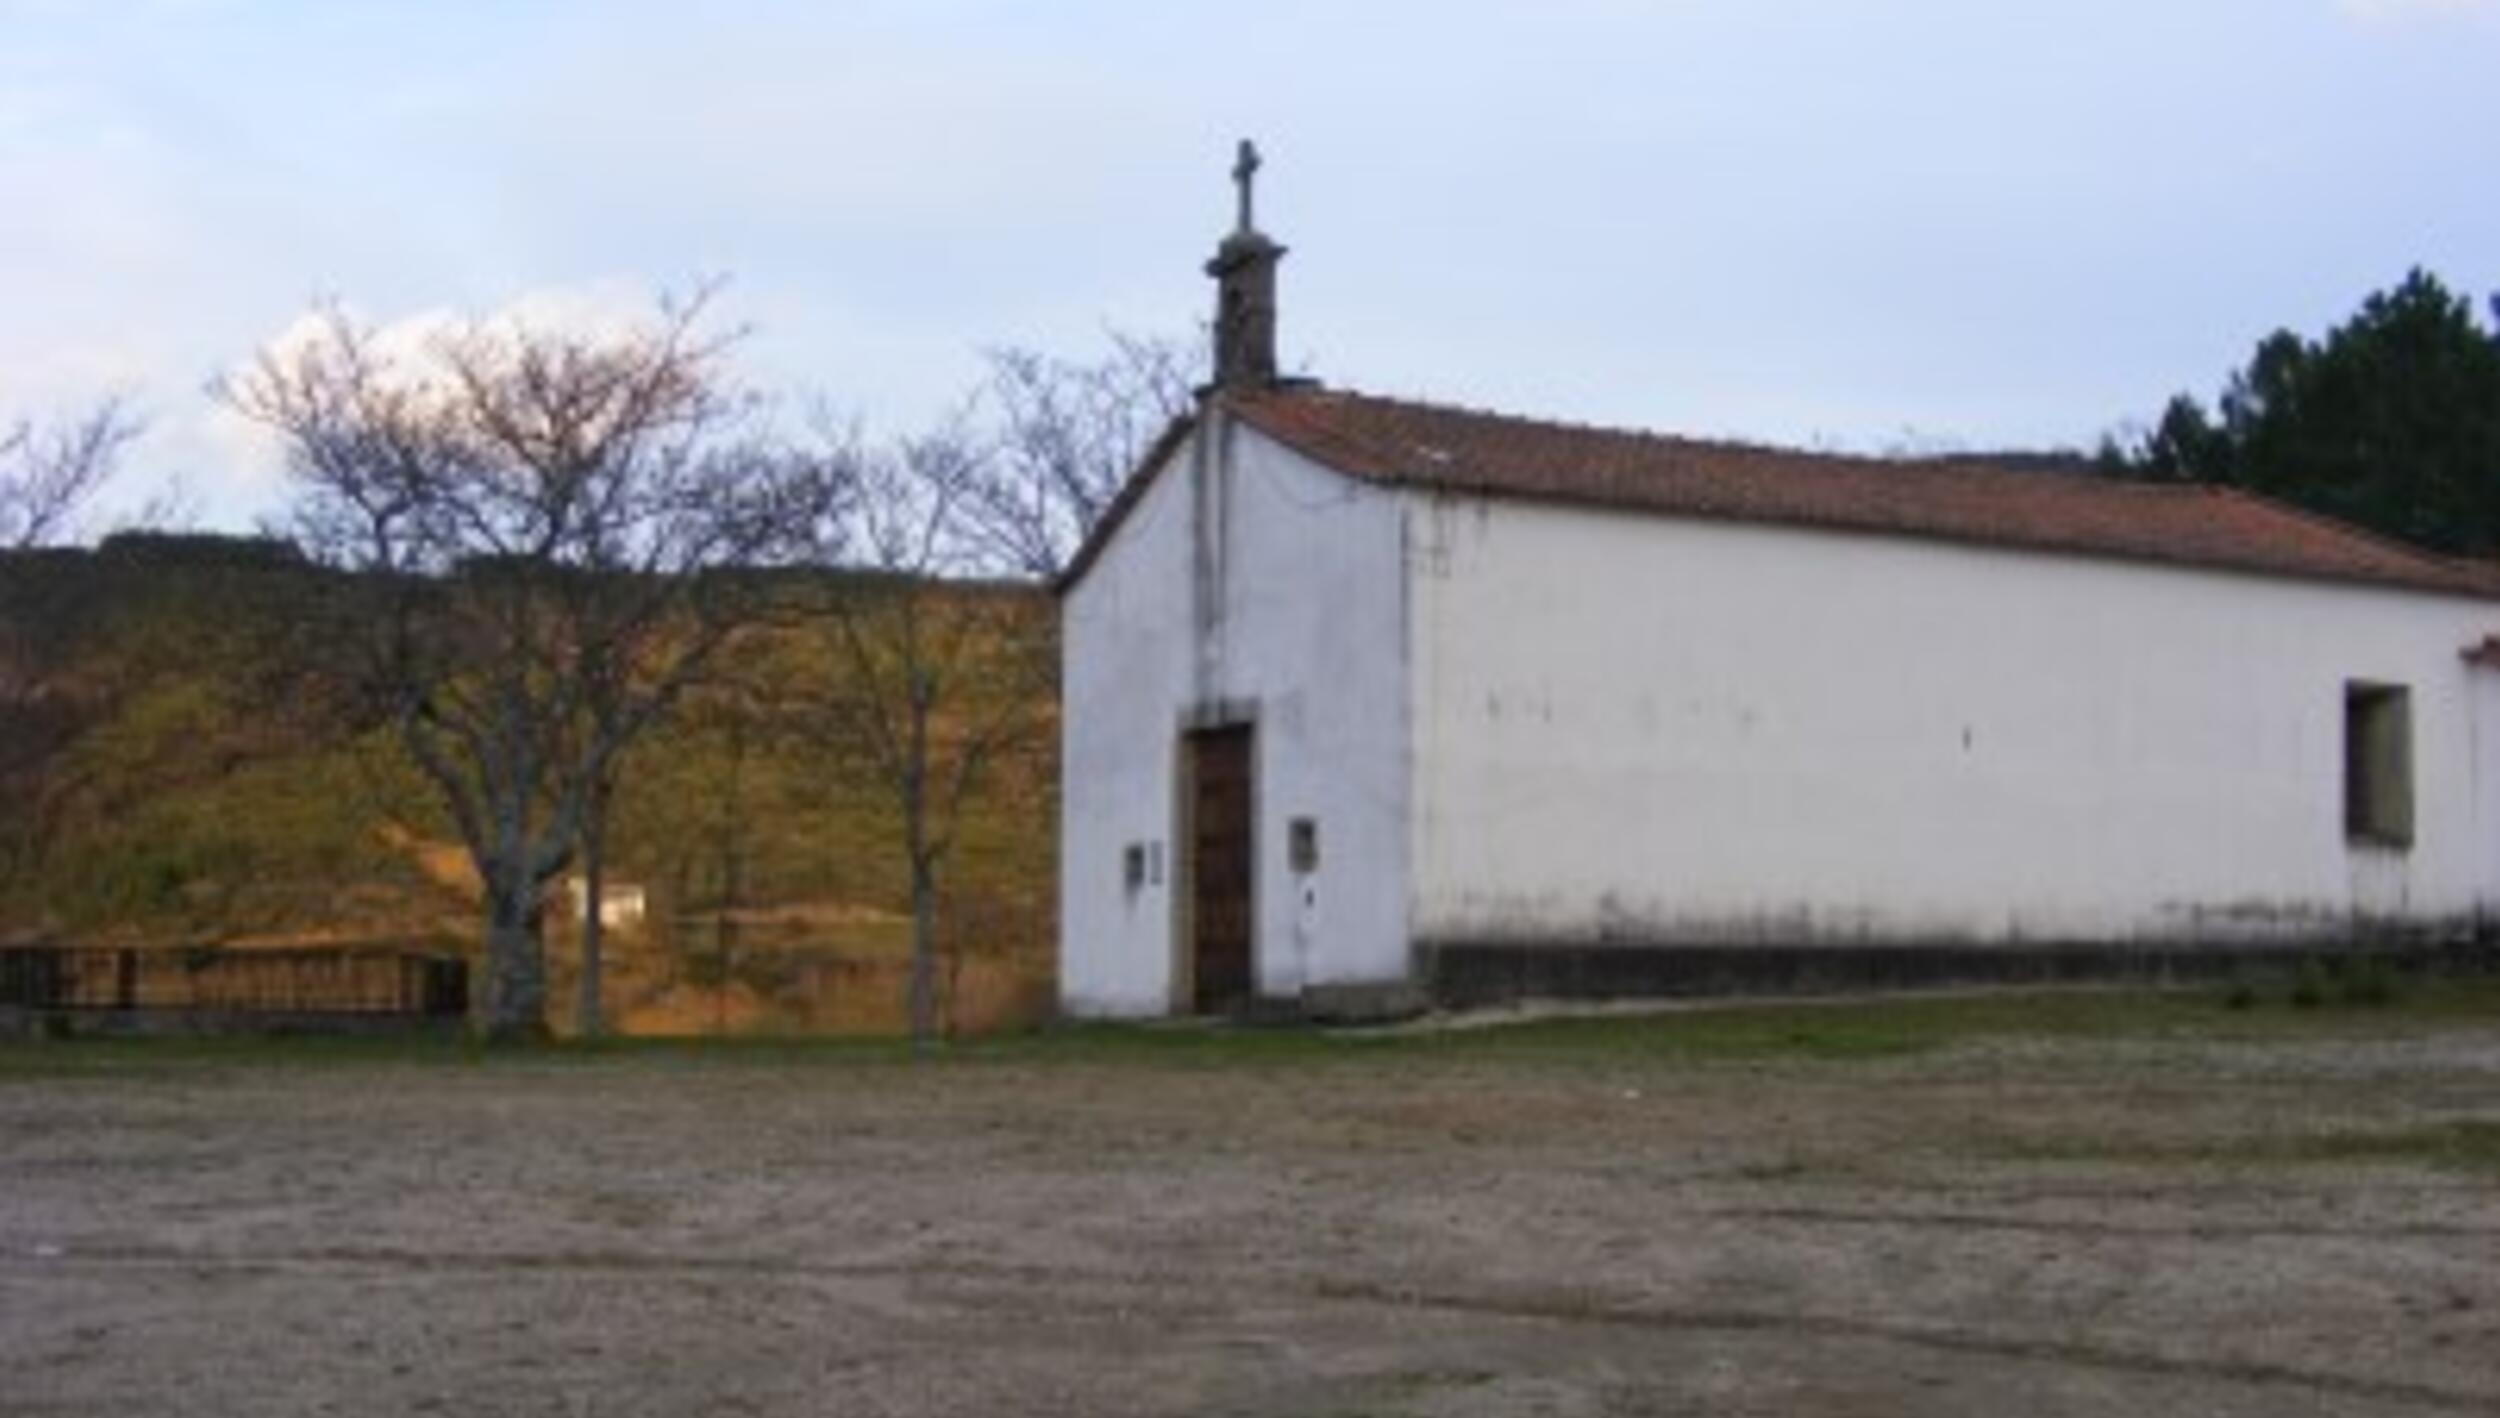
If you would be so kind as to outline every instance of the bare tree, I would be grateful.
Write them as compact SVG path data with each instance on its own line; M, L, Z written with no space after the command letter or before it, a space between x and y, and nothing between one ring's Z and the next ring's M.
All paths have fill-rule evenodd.
M700 297L614 336L590 337L507 323L467 322L415 352L396 352L335 308L298 347L269 353L218 389L225 401L283 436L296 489L292 520L306 553L344 572L323 609L338 668L389 721L456 827L484 887L484 1032L499 1040L543 1034L547 1001L542 913L546 890L579 850L585 822L630 744L671 706L755 605L753 579L737 569L774 556L807 520L809 473L755 437L752 403L728 388L721 368L726 339L703 332Z
M823 745L866 771L896 811L911 900L912 938L908 1001L912 1037L924 1047L937 1039L939 921L944 869L971 801L1002 762L1035 743L1047 722L1047 693L1033 669L1048 659L1035 646L1051 632L1052 616L1040 590L1028 583L980 578L988 562L970 511L988 472L980 447L958 426L890 448L869 448L850 435L831 435L822 462L844 471L822 477L849 492L831 526L808 629L829 646L836 673L781 682L770 691L784 731Z
M121 399L106 397L79 414L45 424L28 417L0 425L0 865L13 872L40 858L63 790L61 766L77 742L112 713L116 686L95 675L75 672L88 655L100 596L97 570L88 556L47 550L69 530L78 513L108 477L139 426Z
M709 858L713 933L713 1031L716 1036L728 1033L728 1004L739 956L742 915L747 904L746 890L752 828L749 794L753 731L762 721L749 684L726 679L705 696L703 712L707 727L722 740L724 766L718 777L703 850Z
M123 400L107 397L83 413L54 423L40 424L28 417L0 427L0 550L22 550L51 543L109 475L120 453L140 429Z
M1063 570L1123 486L1168 429L1193 406L1194 347L1170 339L1114 333L1107 353L1092 361L1074 360L1008 346L988 351L988 376L974 400L982 458L958 509L966 546L993 572L1049 580Z
M908 1010L914 1039L926 1047L939 1032L940 922L946 871L969 807L1009 763L1047 748L1055 698L1056 622L1043 585L1062 571L1133 473L1191 404L1190 353L1179 342L1112 334L1109 353L1089 363L1008 347L988 352L989 373L962 413L937 433L884 448L868 448L854 433L829 433L822 461L846 494L818 559L833 575L820 579L814 625L832 647L839 673L818 681L780 684L773 695L785 728L832 748L883 788L896 813L913 914Z

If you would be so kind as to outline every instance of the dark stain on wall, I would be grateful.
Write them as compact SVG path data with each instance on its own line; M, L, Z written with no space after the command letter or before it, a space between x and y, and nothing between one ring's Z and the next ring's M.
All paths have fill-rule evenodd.
M2042 985L2093 982L2171 983L2221 978L2240 971L2296 968L2304 960L2339 952L2370 953L2407 972L2484 973L2500 970L2500 949L2489 941L2422 939L2403 941L2354 937L2345 940L2223 947L2206 944L2092 943L1813 945L1681 945L1427 942L1417 945L1417 978L1436 1005L1451 1008L1485 1007L1529 1000L1599 1000L1763 994L1817 994L1962 985Z

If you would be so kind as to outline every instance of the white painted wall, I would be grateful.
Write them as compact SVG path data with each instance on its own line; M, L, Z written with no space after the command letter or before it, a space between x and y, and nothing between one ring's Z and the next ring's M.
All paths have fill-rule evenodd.
M1186 888L1177 814L1178 733L1194 714L1250 718L1256 725L1254 962L1261 994L1292 997L1308 986L1402 981L1407 977L1407 760L1401 498L1325 470L1248 428L1219 419L1179 450L1065 601L1061 915L1062 1007L1078 1015L1150 1015L1174 1008L1176 894ZM1318 824L1319 869L1301 877L1287 867L1287 823L1302 816ZM1163 862L1162 878L1133 893L1123 886L1123 850L1134 841ZM1206 608L1194 612L1193 526L1202 549Z
M1175 717L1191 693L1190 449L1184 446L1154 479L1098 558L1062 599L1062 717L1060 865L1060 984L1062 1009L1076 1015L1131 1016L1164 1013L1171 999L1173 740ZM1122 853L1128 843L1150 844L1162 868L1159 880L1132 894L1124 885Z
M1418 498L1410 534L1415 733L1412 923L1422 941L1970 941L2278 938L2345 929L2352 911L2463 918L2493 904L2499 867L2500 676L2461 663L2459 649L2500 627L2500 605L2438 596L1864 535L1668 519L1513 502ZM2403 853L2347 844L2342 813L2343 685L2353 678L2412 687L2417 841Z

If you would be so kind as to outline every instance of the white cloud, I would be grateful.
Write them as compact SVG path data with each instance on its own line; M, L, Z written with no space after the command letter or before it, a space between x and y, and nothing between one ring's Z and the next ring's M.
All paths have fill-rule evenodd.
M373 350L414 373L433 363L443 341L473 327L498 336L559 334L598 340L619 338L649 327L655 318L655 299L622 280L603 280L530 289L481 312L464 312L444 306L429 307L378 320L354 306L342 304L338 309L351 323L370 332ZM331 318L325 310L308 308L258 344L257 351L284 358L320 340Z
M441 342L473 326L495 333L561 334L596 339L620 337L649 326L655 317L656 303L627 282L610 280L528 290L487 311L472 314L435 306L380 321L349 305L339 312L371 336L371 347L399 376L415 382L442 376ZM285 444L275 431L220 402L198 409L164 429L165 440L195 464L212 470L206 478L186 480L186 491L199 502L208 521L237 527L278 512L285 499ZM321 309L308 309L257 343L254 355L231 368L226 377L240 380L263 355L281 362L323 339L330 316Z
M256 345L253 354L230 370L228 378L241 378L263 357L283 363L326 340L332 318L342 318L367 336L367 348L387 366L388 375L411 386L443 382L450 373L443 356L447 343L474 329L494 339L555 335L598 341L618 340L652 327L659 317L656 302L620 280L529 289L484 312L465 312L438 305L379 320L351 305L308 308ZM242 453L254 446L250 440L222 438L230 452Z

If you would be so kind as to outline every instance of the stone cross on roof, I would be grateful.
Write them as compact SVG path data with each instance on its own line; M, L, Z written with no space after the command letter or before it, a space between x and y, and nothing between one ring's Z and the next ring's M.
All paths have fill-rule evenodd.
M1256 229L1254 210L1254 178L1262 163L1256 144L1245 138L1240 141L1232 174L1238 194L1237 227L1223 238L1205 270L1218 281L1217 313L1214 325L1214 385L1256 389L1276 382L1275 337L1275 291L1277 266L1286 249Z
M1253 186L1255 175L1261 164L1261 158L1254 144L1246 138L1240 141L1232 176L1238 190L1237 230L1245 234L1254 230L1253 211Z

